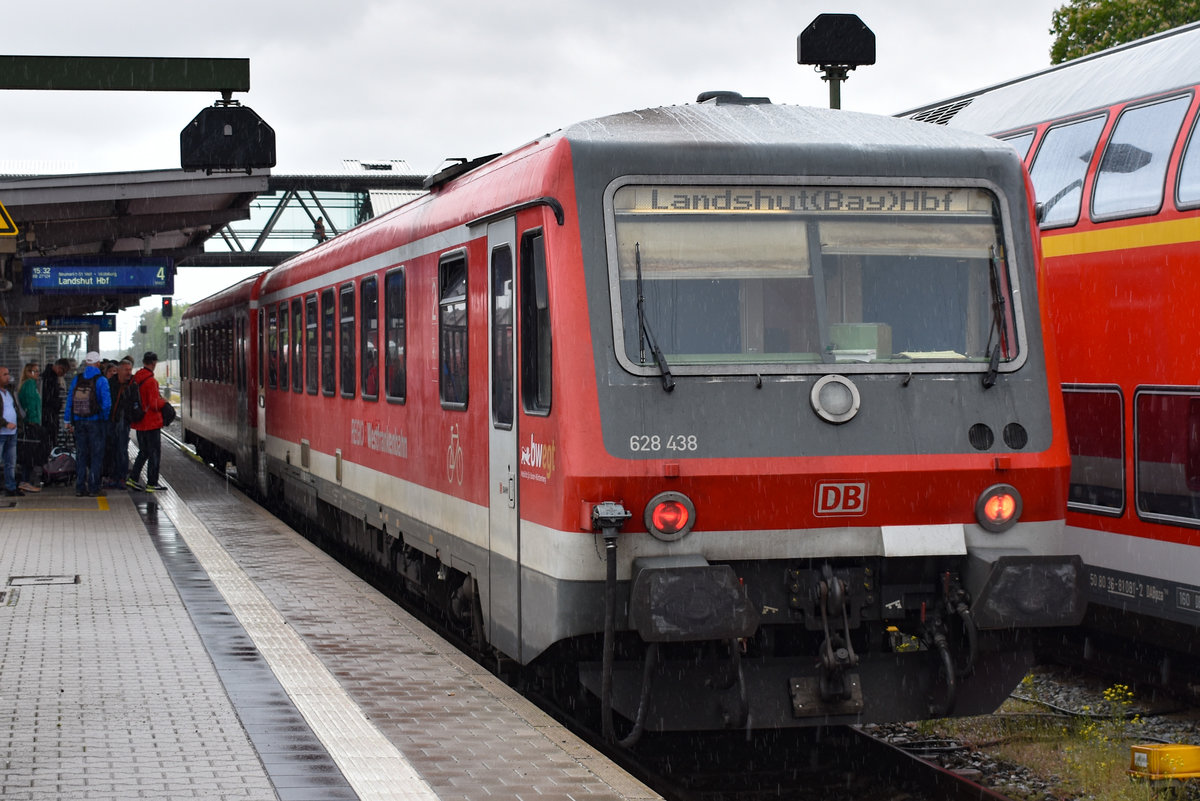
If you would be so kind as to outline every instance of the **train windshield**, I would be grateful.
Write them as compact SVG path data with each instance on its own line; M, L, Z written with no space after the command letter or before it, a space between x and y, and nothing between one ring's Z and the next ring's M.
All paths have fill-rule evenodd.
M1015 359L1018 352L1012 284L997 198L988 190L975 187L714 185L625 184L610 192L610 275L618 340L627 367L657 370L651 343L656 342L671 369L681 372L816 372L836 363L840 371L935 369L980 370Z

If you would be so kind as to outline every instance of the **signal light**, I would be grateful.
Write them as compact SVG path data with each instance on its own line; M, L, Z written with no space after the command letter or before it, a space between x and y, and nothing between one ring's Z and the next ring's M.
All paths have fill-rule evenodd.
M163 318L172 318L173 308L172 298L165 295L162 299L161 309Z
M644 521L650 534L659 540L671 542L680 539L692 530L695 520L695 507L689 498L679 492L663 492L652 498L645 508Z
M989 488L980 495L975 507L976 517L981 527L990 532L998 533L1008 530L1019 520L1023 506L1020 494L1014 487L1006 484L999 484Z

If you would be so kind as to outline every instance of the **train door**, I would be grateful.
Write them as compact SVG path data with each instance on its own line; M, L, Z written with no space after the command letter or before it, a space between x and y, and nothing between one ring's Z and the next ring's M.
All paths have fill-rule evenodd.
M482 598L488 604L489 642L508 654L518 654L521 637L520 608L520 539L517 490L518 441L515 416L516 394L515 370L516 348L514 308L515 218L508 219L488 225L489 323L489 522L490 558L487 586Z

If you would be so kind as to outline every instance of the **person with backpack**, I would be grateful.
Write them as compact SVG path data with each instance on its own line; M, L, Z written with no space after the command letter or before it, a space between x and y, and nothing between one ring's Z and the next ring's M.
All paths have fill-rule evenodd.
M161 453L161 430L164 424L162 410L169 404L162 396L154 372L158 357L156 353L147 350L143 357L143 368L133 375L133 380L138 388L138 398L141 408L141 418L133 422L131 427L136 433L139 450L126 483L131 489L149 492L164 491L167 487L159 484L159 477ZM145 465L147 473L146 485L141 485L138 480ZM139 410L132 410L132 417L136 417Z
M110 393L113 399L104 466L105 488L124 490L126 486L125 481L129 471L129 460L128 456L129 434L135 408L141 410L137 386L132 380L133 362L131 357L127 356L115 365L115 372L108 378Z
M101 476L105 451L107 428L112 405L110 389L99 368L100 356L96 351L89 351L85 357L85 367L73 380L67 392L64 421L68 430L73 431L76 448L76 495L83 497L101 494Z

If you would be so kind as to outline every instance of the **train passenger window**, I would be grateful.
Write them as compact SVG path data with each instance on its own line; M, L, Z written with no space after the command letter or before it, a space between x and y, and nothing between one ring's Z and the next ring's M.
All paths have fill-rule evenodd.
M610 202L615 233L610 259L618 359L635 374L650 376L663 372L651 342L656 344L674 374L821 372L834 363L883 366L891 372L927 364L929 369L986 372L994 360L1002 370L1021 353L1017 324L1020 301L1008 263L998 197L984 188L933 186L627 185L614 189Z
M288 305L285 301L279 305L279 388L287 391L289 384L289 316Z
M520 289L522 346L521 350L522 392L523 407L527 413L544 414L549 413L552 398L551 367L552 345L547 274L543 232L539 230L524 233L521 243L521 272Z
M1030 131L1013 136L1001 138L1002 140L1013 146L1017 151L1023 162L1027 156L1036 132Z
M236 331L235 342L236 384L237 390L244 390L246 386L246 352L247 340L245 319L239 317L235 323Z
M333 289L324 289L321 294L321 384L323 395L332 396L336 393L335 349L336 311Z
M343 397L354 397L356 390L355 308L354 287L351 283L341 287L339 294L340 346L339 350L340 362L340 377L341 393Z
M1200 205L1200 130L1197 125L1200 121L1199 115L1193 123L1193 128L1189 136L1180 164L1177 178L1176 203L1180 208L1193 208Z
M491 392L493 425L497 428L508 429L512 427L514 415L514 377L513 259L510 247L505 245L493 250L491 258L491 343L492 349Z
M404 402L406 395L406 272L401 268L387 274L385 278L385 310L387 347L385 353L386 396L389 401Z
M1030 170L1036 198L1042 207L1041 228L1049 228L1074 224L1078 221L1081 203L1083 183L1105 121L1104 115L1062 124L1050 128L1043 138Z
M311 294L305 299L306 315L305 340L306 362L305 382L308 394L316 394L318 387L318 320L317 299L315 294Z
M361 283L361 338L360 342L361 352L361 364L362 398L369 400L378 399L379 375L379 357L378 348L379 334L377 277L367 277Z
M278 360L278 335L276 310L273 305L268 311L267 334L267 353L266 358L268 369L267 386L272 389L277 388Z
M460 253L443 259L439 266L439 392L442 405L447 408L465 409L468 402L468 337L467 300L467 263L465 255Z
M1117 387L1090 387L1063 385L1071 465L1068 505L1075 510L1115 516L1123 512L1125 495L1123 399Z
M1160 389L1138 390L1135 396L1135 436L1137 509L1140 517L1149 520L1200 528L1200 388Z
M303 343L304 329L303 306L301 299L297 298L291 301L292 323L291 333L292 369L292 389L296 392L302 392L304 383L303 366Z
M1189 95L1176 97L1141 106L1126 109L1121 115L1106 145L1097 173L1092 203L1092 214L1095 219L1110 219L1156 213L1162 206L1166 172L1172 149L1191 99Z

